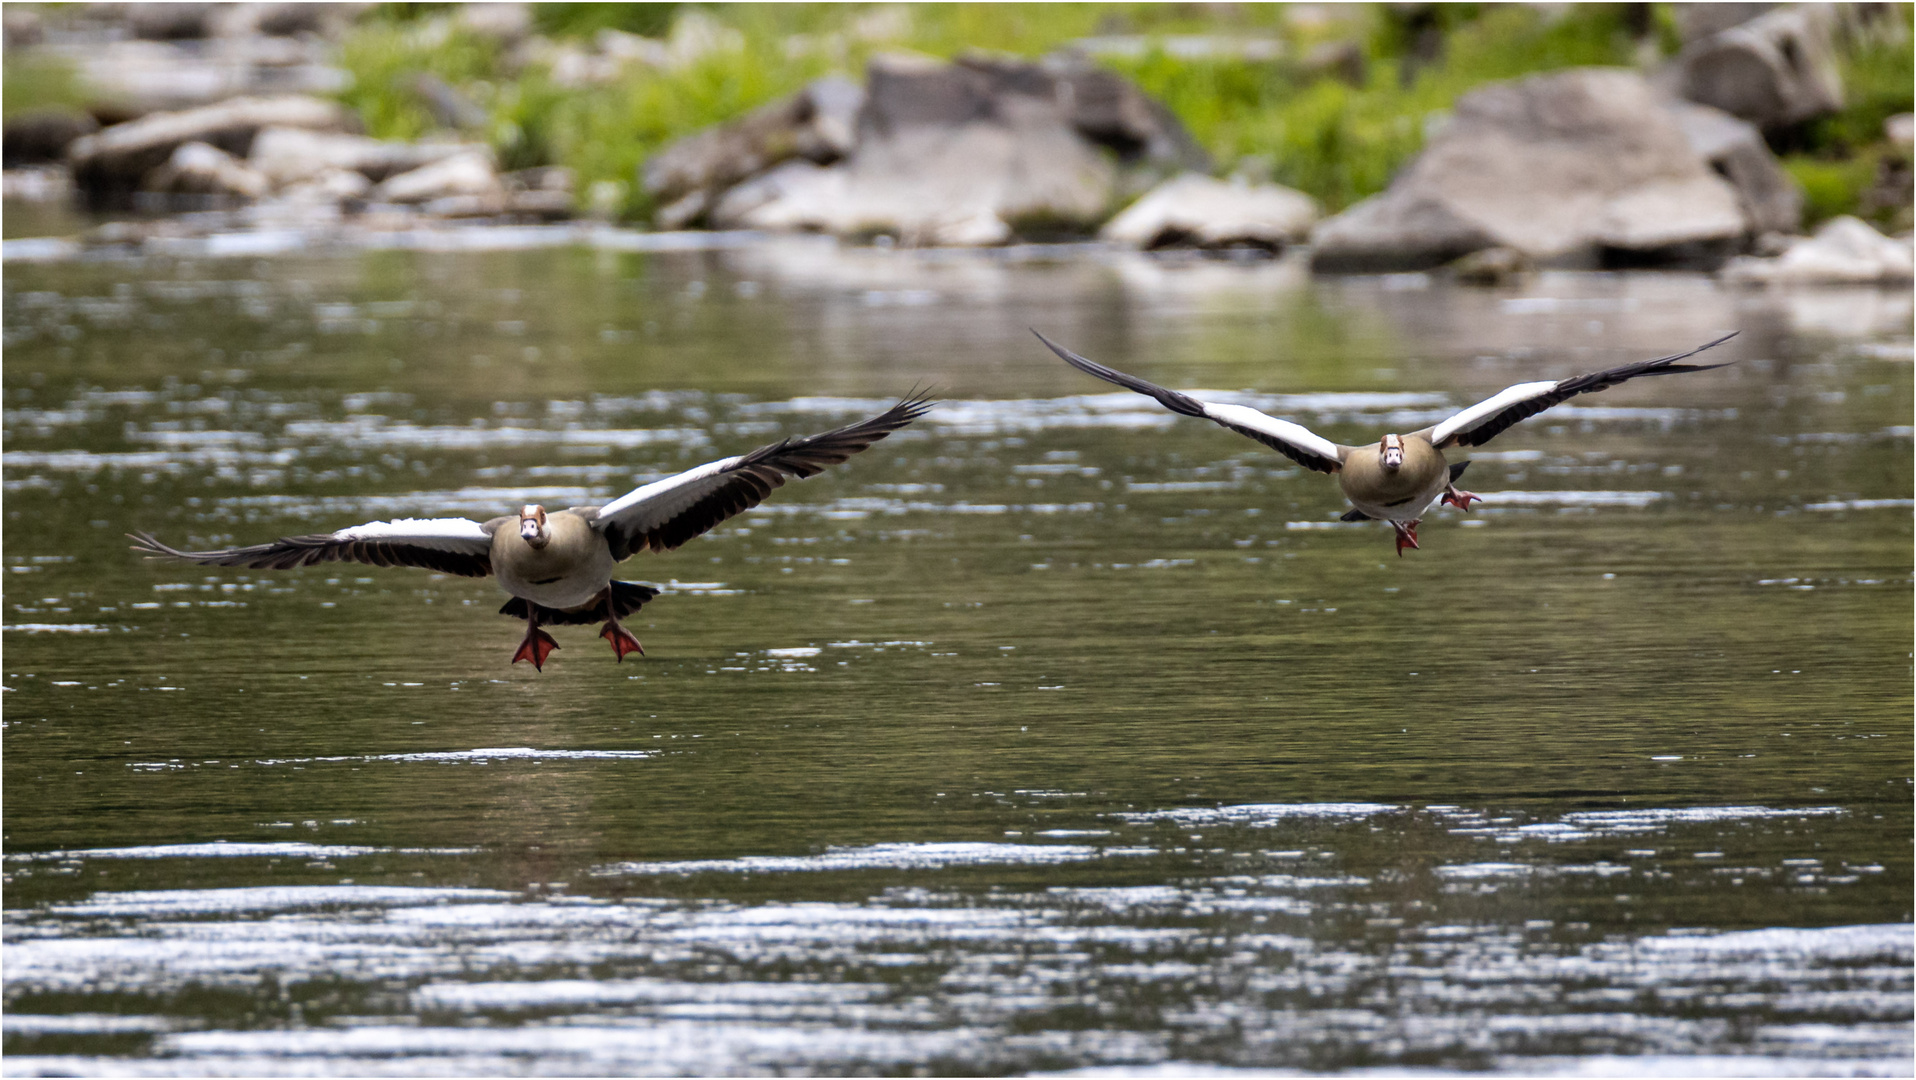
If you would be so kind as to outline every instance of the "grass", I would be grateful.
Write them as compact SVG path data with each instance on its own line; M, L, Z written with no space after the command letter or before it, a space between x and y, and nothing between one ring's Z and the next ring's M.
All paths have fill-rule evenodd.
M786 95L830 71L856 75L877 51L904 48L947 59L973 49L1036 57L1088 36L1205 34L1225 38L1278 38L1284 47L1276 61L1177 57L1161 46L1137 56L1101 60L1165 102L1224 169L1247 159L1263 160L1275 180L1302 189L1334 212L1380 190L1423 145L1427 122L1477 85L1570 66L1635 64L1642 51L1668 53L1675 44L1669 5L1654 5L1649 19L1633 27L1629 5L1439 5L1430 17L1444 44L1436 60L1412 64L1419 28L1402 9L1388 5L1332 6L1294 11L1276 5L1088 4L930 4L913 6L800 4L690 5L617 3L538 5L534 20L540 32L586 45L605 28L662 37L690 10L735 32L737 47L710 50L684 66L657 69L632 64L607 86L564 87L536 64L515 71L500 46L467 33L430 31L438 5L388 5L357 29L343 51L355 83L345 96L375 136L413 139L431 129L432 118L408 81L419 71L434 73L490 111L487 137L509 167L556 163L575 169L582 193L598 180L621 184L627 216L645 217L652 209L633 181L639 165L662 145ZM1788 166L1806 187L1813 216L1852 211L1872 181L1885 116L1911 108L1910 8L1904 4L1878 17L1872 29L1840 41L1848 105L1804 131ZM1357 86L1309 68L1304 60L1313 46L1338 40L1354 43L1366 61Z

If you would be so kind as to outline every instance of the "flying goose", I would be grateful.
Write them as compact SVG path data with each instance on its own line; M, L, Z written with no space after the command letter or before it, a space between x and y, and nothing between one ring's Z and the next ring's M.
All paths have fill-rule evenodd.
M1468 512L1471 501L1483 501L1480 496L1454 487L1469 462L1447 463L1443 450L1457 446L1480 446L1511 426L1579 394L1597 392L1635 378L1715 369L1726 364L1695 365L1675 363L1728 341L1735 332L1683 353L1563 379L1516 384L1430 427L1402 435L1386 434L1373 446L1358 447L1334 444L1304 427L1240 405L1206 402L1095 363L1056 344L1034 330L1041 342L1072 366L1098 378L1152 397L1174 413L1207 419L1259 442L1313 471L1337 474L1342 491L1354 508L1342 515L1342 521L1387 520L1396 531L1396 552L1419 548L1416 531L1422 517L1439 500Z
M209 551L183 551L167 546L148 533L130 533L137 551L207 565L286 570L324 562L352 561L379 566L413 566L472 578L494 575L511 598L499 613L527 620L527 631L511 663L530 660L539 671L557 644L541 625L584 625L604 620L600 636L609 641L618 659L643 650L639 641L619 623L659 593L653 587L611 578L617 564L641 551L669 552L764 499L790 477L807 478L845 460L923 415L932 403L915 393L871 419L814 435L783 440L742 455L717 460L640 487L604 505L549 511L537 504L481 523L463 518L401 519L373 522L328 533L286 537L271 543Z

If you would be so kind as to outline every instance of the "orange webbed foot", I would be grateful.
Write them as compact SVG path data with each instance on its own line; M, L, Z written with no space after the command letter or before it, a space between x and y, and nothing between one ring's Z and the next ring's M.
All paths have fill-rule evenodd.
M600 636L610 642L617 659L622 662L625 656L635 652L642 656L644 655L643 647L636 637L615 621L608 621L602 629Z
M1391 522L1396 532L1396 549L1400 558L1405 548L1420 549L1416 533L1416 529L1420 522L1414 521L1409 523Z
M526 660L532 662L537 670L542 672L544 663L549 657L551 652L559 647L556 641L543 630L534 626L529 628L527 635L522 641L512 660L513 665Z

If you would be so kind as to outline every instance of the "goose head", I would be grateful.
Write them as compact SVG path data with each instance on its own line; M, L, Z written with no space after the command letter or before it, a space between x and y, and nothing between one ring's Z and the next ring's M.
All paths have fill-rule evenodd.
M547 530L547 513L541 505L529 504L522 507L520 514L519 533L523 540L535 550L544 548L550 540L550 534Z
M1388 472L1395 472L1402 466L1404 458L1404 450L1402 438L1394 433L1383 437L1379 449L1381 465Z

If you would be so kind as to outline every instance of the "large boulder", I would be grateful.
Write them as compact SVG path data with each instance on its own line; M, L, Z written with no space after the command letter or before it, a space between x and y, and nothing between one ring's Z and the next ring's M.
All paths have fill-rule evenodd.
M113 126L75 141L66 154L79 190L95 203L114 200L141 188L148 174L167 162L180 146L189 142L205 142L239 158L247 154L258 131L270 127L289 127L328 131L344 131L354 120L339 104L301 96L237 98L214 105L180 112L156 114Z
M1677 58L1680 93L1687 99L1719 108L1771 132L1842 108L1843 88L1830 38L1828 5L1803 5L1776 10L1687 44Z
M852 150L858 113L864 102L864 90L848 80L834 77L816 81L792 97L764 106L740 119L679 139L648 158L641 171L641 187L662 206L657 221L662 228L679 228L704 216L716 197L730 187L795 156L823 165L843 158Z
M1755 126L1714 107L1678 100L1665 103L1692 148L1735 188L1753 233L1795 233L1801 225L1803 195L1797 183L1783 168Z
M1306 238L1319 213L1312 198L1287 186L1219 180L1191 172L1164 182L1105 224L1098 234L1104 241L1142 248L1156 248L1185 244L1210 248L1249 246L1275 251Z
M1458 101L1454 116L1385 192L1319 224L1312 234L1314 267L1336 271L1416 270L1434 267L1483 248L1502 245L1544 265L1598 265L1608 262L1692 261L1714 263L1741 247L1751 229L1735 190L1706 164L1642 77L1628 70L1588 68L1567 70L1479 88Z
M1748 284L1856 284L1909 282L1912 278L1912 247L1908 240L1886 237L1858 218L1842 216L1825 223L1812 237L1796 241L1778 257L1765 259L1750 257L1736 258L1723 269L1724 280Z
M910 243L962 245L1001 243L1023 230L1086 230L1103 217L1120 193L1120 165L1131 164L1160 171L1209 163L1167 111L1118 77L1071 58L1043 64L977 56L949 64L920 56L892 54L873 58L851 145L842 163L823 168L813 159L783 162L717 195L717 186L706 188L706 220L718 227L812 229L841 234L890 233ZM676 205L667 210L681 222L697 217Z

